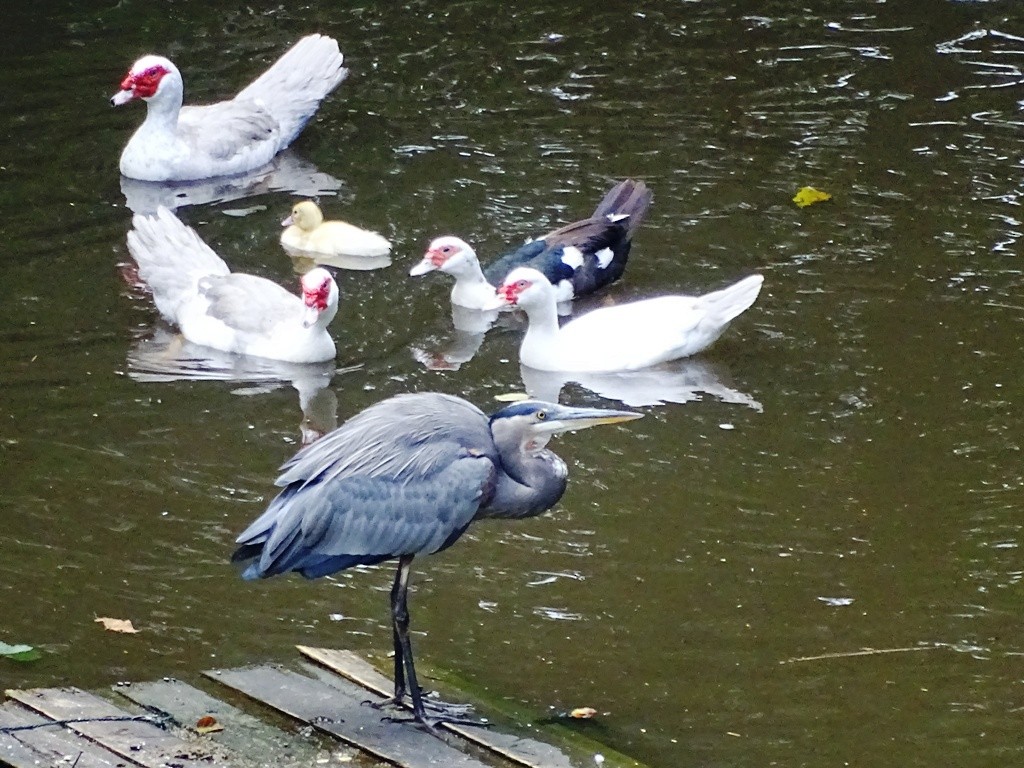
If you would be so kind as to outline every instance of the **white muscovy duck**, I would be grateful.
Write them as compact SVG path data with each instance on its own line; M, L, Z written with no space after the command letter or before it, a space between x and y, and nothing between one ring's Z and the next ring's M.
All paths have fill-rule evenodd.
M590 217L565 226L527 243L482 269L474 249L460 238L453 236L440 237L431 242L422 260L410 270L410 275L417 277L437 269L457 278L451 296L452 303L472 309L483 309L493 305L495 289L514 268L528 266L540 271L557 289L557 300L562 302L593 292L615 281L623 274L631 247L631 239L650 206L652 195L643 182L627 179L615 185L605 196Z
M265 72L232 99L209 105L183 107L183 82L179 70L168 58L147 54L134 63L110 102L114 107L140 98L147 102L147 117L126 145L120 159L120 171L124 176L145 181L177 182L240 174L262 167L296 138L323 100L348 74L336 40L316 34L302 38Z
M136 215L127 237L129 251L138 263L138 274L151 288L157 309L167 321L177 325L188 341L223 351L295 363L315 363L334 359L336 352L335 343L326 328L338 310L339 292L336 282L327 270L318 267L302 276L302 299L266 278L230 271L226 263L203 242L195 231L186 226L165 208L160 208L155 217Z
M492 306L509 306L522 308L528 317L528 328L520 347L520 360L523 365L540 370L600 373L636 370L696 354L711 345L723 333L730 321L753 304L761 288L763 276L755 274L721 290L701 296L663 296L594 310L559 327L556 306L556 291L544 275L534 269L522 267L512 271L498 289Z
M391 250L391 243L378 233L341 221L325 221L322 211L316 203L309 199L295 203L289 216L282 221L283 230L280 240L284 248L304 253L372 258L388 256Z

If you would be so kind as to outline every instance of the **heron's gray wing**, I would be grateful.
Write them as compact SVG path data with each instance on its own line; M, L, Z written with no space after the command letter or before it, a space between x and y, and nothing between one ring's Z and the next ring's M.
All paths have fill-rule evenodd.
M499 462L487 418L477 407L462 399L438 393L416 393L396 396L375 404L355 416L327 435L303 449L281 467L282 472L275 482L281 487L296 483L311 484L354 476L378 477L401 483L436 475L465 450L490 458L496 466Z
M243 556L259 557L245 573L246 578L264 577L289 571L298 571L310 579L362 563L369 564L404 555L431 554L453 544L493 492L496 470L492 460L465 452L438 472L403 483L377 477L351 476L338 480L286 488L262 517L237 539Z
M304 311L302 300L279 285L262 277L240 273L207 277L200 281L199 290L211 302L206 313L242 333L264 334L268 333L279 323L290 320L300 322Z

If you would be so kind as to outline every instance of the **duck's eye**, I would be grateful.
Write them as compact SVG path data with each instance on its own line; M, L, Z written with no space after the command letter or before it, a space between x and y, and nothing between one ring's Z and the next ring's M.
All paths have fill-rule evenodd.
M451 253L453 251L453 247L448 245L441 247L441 252L447 254Z

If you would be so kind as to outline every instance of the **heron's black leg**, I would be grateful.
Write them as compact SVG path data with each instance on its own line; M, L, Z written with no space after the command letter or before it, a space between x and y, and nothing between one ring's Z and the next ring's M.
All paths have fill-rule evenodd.
M399 636L398 624L396 618L399 613L399 605L402 604L407 626L408 622L408 611L405 602L405 594L408 584L410 556L408 564L405 558L401 559L390 594L391 602L394 655L394 703L401 705L406 691L406 685L404 663L405 652Z
M401 704L406 687L410 696L415 719L433 733L436 723L443 722L455 724L486 726L486 722L466 717L466 713L472 709L469 705L455 705L438 701L424 702L415 669L409 634L409 616L407 598L412 555L400 557L398 570L391 594L391 602L395 651L395 703ZM427 708L431 709L431 718L427 716Z
M414 556L407 555L400 558L398 570L391 594L391 602L395 648L395 667L396 701L400 701L399 692L400 676L404 673L403 683L407 685L416 720L426 724L427 722L420 689L415 670L409 634L409 615L407 601L407 596L411 565Z

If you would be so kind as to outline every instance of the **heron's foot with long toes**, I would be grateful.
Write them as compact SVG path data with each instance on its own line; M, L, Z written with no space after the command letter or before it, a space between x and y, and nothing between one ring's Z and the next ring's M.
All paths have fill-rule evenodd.
M410 700L406 697L394 698L378 701L367 701L363 703L381 711L392 710L384 716L388 721L395 722L417 721L432 731L440 723L481 727L490 727L490 723L485 719L472 717L473 706L469 704L457 704L443 701L433 696L426 695L422 698L424 717L417 717Z

